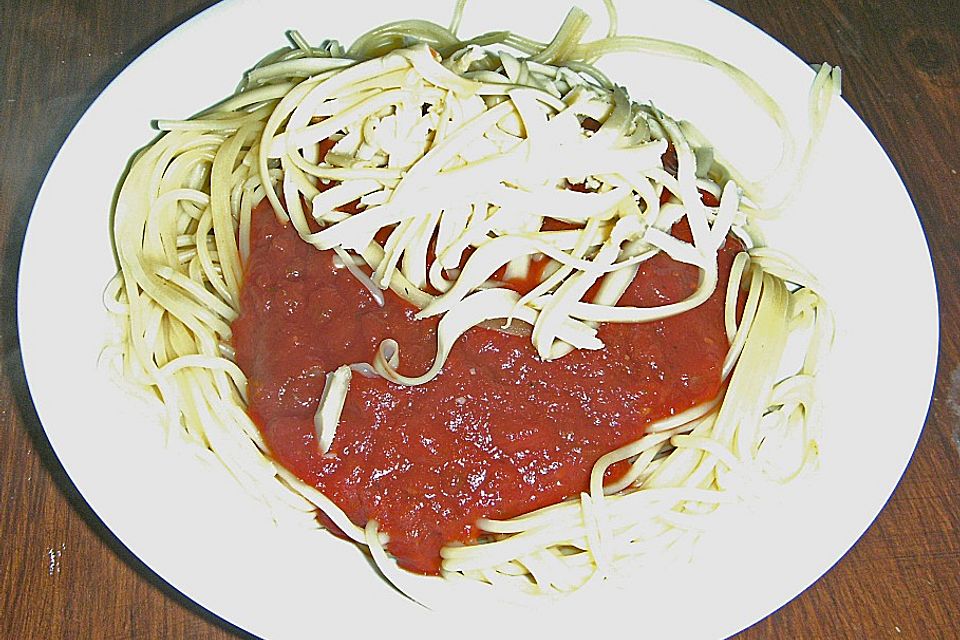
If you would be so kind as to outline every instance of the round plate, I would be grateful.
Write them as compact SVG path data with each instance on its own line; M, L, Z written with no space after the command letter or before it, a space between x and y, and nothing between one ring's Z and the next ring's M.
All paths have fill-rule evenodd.
M794 255L820 278L839 325L837 340L824 373L822 463L817 475L784 492L778 501L727 519L708 535L692 563L639 571L542 610L466 604L467 613L432 613L402 596L382 580L359 550L335 538L276 526L268 509L249 500L211 456L167 440L152 408L116 385L100 357L113 327L100 298L115 269L109 231L110 209L117 183L133 151L153 139L152 119L186 117L232 92L242 74L264 54L286 44L284 32L295 27L312 43L333 37L346 43L375 24L413 16L448 23L454 2L361 0L337 7L335 16L314 0L227 0L187 22L146 51L103 92L72 132L51 167L32 214L23 253L19 287L19 325L25 369L38 414L61 463L95 512L139 558L188 597L239 627L269 639L362 629L372 634L410 628L429 638L467 629L556 632L640 630L654 636L720 639L750 625L804 590L846 552L874 519L900 478L918 440L930 398L938 343L936 296L930 259L916 214L895 169L868 130L844 102L836 102L800 194L779 221L766 227L769 243ZM670 58L613 56L601 66L639 100L650 99L670 114L696 122L728 157L741 160L745 172L758 175L777 158L776 130L730 80L710 68ZM694 44L744 69L783 104L802 141L811 69L768 36L728 12L701 0L621 3L620 31ZM567 12L563 2L533 11L504 0L468 4L461 34L506 28L547 41ZM606 32L602 2L594 0L580 5L596 18L593 36ZM896 304L890 304L889 283L896 283ZM473 613L482 619L473 626L464 619ZM894 366L877 366L877 353Z

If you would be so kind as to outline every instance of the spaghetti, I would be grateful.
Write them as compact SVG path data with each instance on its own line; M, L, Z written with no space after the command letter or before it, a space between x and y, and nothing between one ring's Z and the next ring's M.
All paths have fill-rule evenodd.
M170 423L215 453L243 485L285 517L308 523L318 509L349 538L370 548L383 574L402 583L378 522L355 524L334 500L277 463L247 411L247 374L237 366L231 327L238 315L255 209L262 201L308 245L328 252L382 305L387 289L436 323L436 355L423 371L403 374L404 343L385 338L370 362L346 362L329 372L315 409L316 438L322 454L331 449L353 377L378 376L398 385L417 387L436 379L464 334L481 324L524 335L544 363L605 346L598 329L607 323L651 323L700 308L723 281L725 339L720 396L648 424L643 436L600 456L581 495L510 519L479 519L471 545L448 544L440 551L440 574L492 583L515 582L539 592L570 591L606 574L625 559L661 554L696 537L719 506L793 478L816 461L815 375L833 330L813 276L759 240L754 224L777 211L795 187L840 81L839 70L823 64L811 88L811 142L800 151L777 104L747 75L702 51L674 43L617 34L614 11L607 37L583 43L589 18L573 8L550 43L538 43L505 30L459 40L460 2L450 29L420 20L389 24L370 31L345 50L335 41L313 48L292 32L292 46L270 55L249 72L235 94L187 121L158 121L163 134L135 157L120 189L113 227L120 272L108 288L108 305L122 321L125 376L161 399ZM774 180L750 182L722 161L691 124L676 121L650 104L636 103L593 64L612 52L667 53L719 68L737 82L784 132L783 156ZM658 305L634 306L619 304L640 269L660 254L697 271L696 285L688 296ZM743 244L728 272L720 273L718 256L731 236ZM795 364L788 356L787 339L803 341L805 355ZM534 268L543 270L525 291L504 283L529 278ZM679 223L690 229L686 240L672 231ZM615 464L627 471L605 482Z

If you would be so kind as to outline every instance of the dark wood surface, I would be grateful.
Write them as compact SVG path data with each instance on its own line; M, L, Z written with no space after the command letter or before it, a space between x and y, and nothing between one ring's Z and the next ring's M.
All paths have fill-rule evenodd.
M903 177L928 234L940 294L941 346L937 381L926 426L912 462L885 510L854 548L816 584L781 609L736 638L960 638L960 296L958 292L960 219L960 2L953 0L809 0L800 3L771 0L724 0L720 3L764 29L808 62L829 61L843 68L845 97L877 136ZM3 350L0 383L0 629L1 638L172 638L221 639L250 637L180 596L121 546L91 512L51 452L26 390L17 337L15 299L18 260L32 203L56 151L87 106L117 73L158 37L212 2L205 0L5 0L0 3L0 260L0 338Z

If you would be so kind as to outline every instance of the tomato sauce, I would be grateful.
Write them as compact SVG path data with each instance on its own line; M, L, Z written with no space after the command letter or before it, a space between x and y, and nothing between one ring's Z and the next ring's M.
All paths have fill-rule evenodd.
M392 337L400 344L400 371L417 376L430 367L436 352L436 319L416 320L416 309L387 290L383 307L347 270L335 268L331 252L319 251L301 241L293 230L278 223L267 206L254 213L250 255L241 294L241 314L233 325L237 362L249 377L249 414L258 425L273 456L296 475L325 493L359 526L374 518L389 536L388 549L402 567L427 575L439 572L441 547L452 542L468 543L478 537L477 518L509 518L587 491L591 468L601 455L640 437L650 423L713 398L721 388L720 370L727 350L723 319L725 281L739 243L730 239L720 254L721 283L708 302L685 314L650 323L603 325L598 332L607 347L598 351L576 351L554 361L541 362L527 338L477 326L459 339L439 376L424 386L407 387L354 373L336 435L326 456L320 453L312 421L328 372L345 363L371 362L381 340ZM661 254L645 262L619 304L649 306L680 300L696 289L697 270Z

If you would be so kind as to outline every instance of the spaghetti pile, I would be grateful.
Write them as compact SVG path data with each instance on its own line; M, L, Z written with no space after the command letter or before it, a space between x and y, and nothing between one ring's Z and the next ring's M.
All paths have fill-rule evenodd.
M576 349L604 349L596 328L602 323L641 323L685 313L711 296L718 285L717 252L731 233L747 248L736 257L726 293L726 336L730 346L722 370L723 392L712 401L651 425L641 439L600 457L581 496L510 520L477 522L484 535L475 544L443 548L441 572L491 583L516 582L540 592L572 591L631 557L656 555L696 537L720 506L797 476L816 460L814 377L833 330L813 277L761 241L755 223L778 209L810 157L811 143L799 150L777 105L749 77L706 53L678 44L615 34L582 43L589 19L573 8L551 43L538 43L504 30L461 41L456 34L463 2L449 28L422 21L396 22L368 32L346 50L334 41L315 49L292 32L292 46L270 55L249 72L235 95L186 121L158 121L163 134L133 160L116 203L114 231L119 271L108 290L108 305L122 321L125 376L161 399L171 424L214 452L246 488L282 513L307 518L319 508L351 539L368 546L386 576L396 578L387 540L374 521L358 527L333 501L274 462L246 408L246 376L235 363L231 335L250 246L251 212L264 198L305 243L337 253L338 261L380 299L387 288L419 308L419 317L439 317L435 363L417 376L399 373L404 344L385 339L371 363L347 363L329 374L315 417L321 451L330 448L353 375L378 375L403 386L429 384L462 334L481 323L527 334L541 360L557 359ZM734 79L785 132L780 174L791 175L787 183L749 182L721 160L693 126L632 99L593 65L612 52L668 53L717 67ZM683 300L650 308L617 304L641 264L662 252L699 270L698 286ZM813 141L840 83L839 71L823 64L810 91ZM523 294L503 285L502 278L524 277L537 259L549 261L538 284ZM630 469L613 483L603 483L608 467L626 462ZM804 356L791 363L787 339L802 341ZM691 229L689 243L670 233L681 220Z

